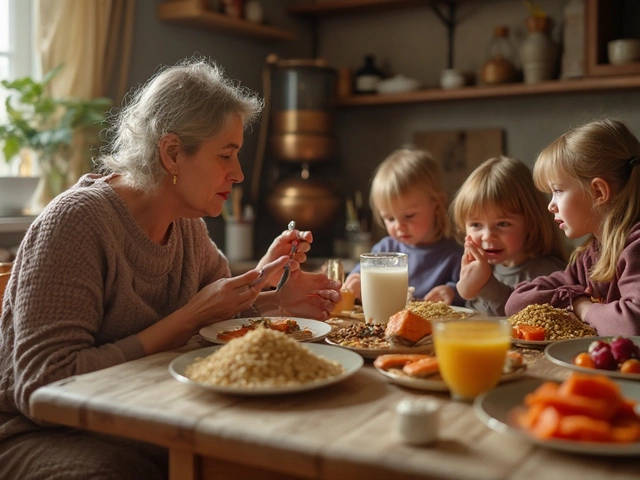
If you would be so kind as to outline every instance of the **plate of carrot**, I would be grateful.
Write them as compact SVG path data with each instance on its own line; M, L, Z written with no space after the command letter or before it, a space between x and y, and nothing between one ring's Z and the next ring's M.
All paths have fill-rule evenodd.
M395 384L419 390L436 391L449 391L448 387L440 375L437 357L433 355L423 354L387 354L376 357L373 364L376 370ZM510 351L507 356L500 383L510 381L520 377L526 372L526 365L521 354L517 352Z
M478 397L474 403L474 409L479 419L490 428L499 432L505 432L526 438L541 446L561 451L584 454L610 456L631 456L640 454L640 418L637 405L640 400L640 383L625 381L616 381L604 375L592 375L573 372L564 382L560 383L535 379L531 379L500 386Z

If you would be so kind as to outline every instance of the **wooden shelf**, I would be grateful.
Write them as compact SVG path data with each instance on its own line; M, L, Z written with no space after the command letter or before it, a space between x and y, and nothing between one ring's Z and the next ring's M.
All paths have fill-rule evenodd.
M36 217L34 216L27 215L23 216L0 217L0 233L21 233L26 232L33 221Z
M473 86L450 90L445 90L437 88L425 89L413 92L397 94L358 95L337 100L337 107L355 107L417 103L423 103L471 99L527 96L545 94L558 94L631 90L640 89L640 75L633 76L600 78L589 78L569 80L556 80L543 82L532 85L519 83L491 86Z
M317 3L310 3L290 6L287 10L290 14L311 17L324 17L346 14L390 10L428 5L431 0L334 0L332 1L324 1Z
M224 15L207 9L204 2L200 0L166 0L157 6L157 19L163 21L240 35L275 40L294 40L295 36L292 32L282 29L262 24L258 24Z

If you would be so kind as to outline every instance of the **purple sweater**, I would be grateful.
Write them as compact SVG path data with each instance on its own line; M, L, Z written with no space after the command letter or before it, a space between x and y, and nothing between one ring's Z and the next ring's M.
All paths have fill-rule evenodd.
M586 287L590 287L593 296L600 299L602 303L596 303L591 307L586 315L585 321L594 327L600 335L640 335L640 223L634 226L627 239L626 245L619 258L616 270L616 278L610 282L602 283L590 281L588 271L597 261L598 243L594 241L585 252L577 258L576 262L564 270L520 284L508 299L505 309L507 315L515 314L530 304L541 304L548 303L558 308L571 307L573 298L585 294Z

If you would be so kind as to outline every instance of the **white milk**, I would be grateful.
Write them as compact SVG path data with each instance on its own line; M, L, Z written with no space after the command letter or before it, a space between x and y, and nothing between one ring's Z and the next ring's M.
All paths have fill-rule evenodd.
M364 313L366 322L372 321L376 323L387 323L390 316L404 309L407 301L408 281L408 272L407 268L381 267L383 268L374 268L362 269L361 274L361 294Z

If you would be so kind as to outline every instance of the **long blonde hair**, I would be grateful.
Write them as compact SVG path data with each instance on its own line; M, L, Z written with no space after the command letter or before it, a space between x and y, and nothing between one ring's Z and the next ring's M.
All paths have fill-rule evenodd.
M469 175L454 197L451 207L452 215L459 235L465 236L465 221L476 212L490 206L505 213L523 215L525 224L528 228L524 251L531 258L550 254L565 258L559 231L546 207L547 202L543 194L535 188L530 169L523 162L509 157L501 156L486 160Z
M612 119L604 119L591 122L568 131L562 135L540 153L534 166L533 175L536 186L543 191L550 191L550 185L562 175L570 177L577 181L586 194L591 195L591 183L594 178L602 178L608 183L612 191L612 197L606 204L593 207L603 219L598 235L599 244L599 257L589 274L592 281L605 282L613 280L616 275L616 266L630 231L640 220L640 165L634 167L630 160L640 157L640 143L623 122ZM574 251L571 257L572 263L583 252L593 240L593 235Z
M407 190L417 187L427 192L436 203L434 227L436 231L435 239L451 237L451 226L447 211L447 196L443 189L443 182L440 168L428 151L409 148L403 148L393 151L376 169L372 182L369 201L371 209L374 213L374 218L379 225L385 225L379 213L380 207L391 203L406 194Z

